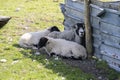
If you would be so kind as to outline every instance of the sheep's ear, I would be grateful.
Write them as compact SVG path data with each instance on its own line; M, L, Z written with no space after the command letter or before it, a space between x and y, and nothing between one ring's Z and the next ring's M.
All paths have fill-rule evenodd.
M79 27L75 24L73 27L73 29L77 29Z
M50 29L51 32L56 31L60 31L57 26L52 26Z
M41 37L43 38L40 38L38 45L38 49L43 47L47 45L46 44L48 40L46 37Z
M75 29L79 28L78 27L77 23L76 25L75 23Z

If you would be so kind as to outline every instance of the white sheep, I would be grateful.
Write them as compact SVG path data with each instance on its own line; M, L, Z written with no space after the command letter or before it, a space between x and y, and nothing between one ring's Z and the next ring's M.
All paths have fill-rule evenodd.
M62 39L56 39L48 37L42 37L39 42L38 45L38 49L45 47L47 50L49 55L55 54L56 55L63 56L64 57L78 59L85 59L87 56L86 49L81 45L75 42L70 41Z
M36 47L38 43L40 38L46 36L51 32L55 31L59 31L59 29L55 26L53 26L47 29L35 32L31 32L23 34L20 39L19 42L19 44L21 47L28 48L36 49Z
M69 30L65 30L62 32L60 32L54 31L48 34L48 37L57 38L63 39L76 42L80 44L83 44L84 47L84 44L82 43L85 43L84 39L85 41L84 37L85 38L84 34L85 35L84 27L84 23L78 23L74 25L73 28L74 29ZM83 40L83 41L82 42L82 40Z

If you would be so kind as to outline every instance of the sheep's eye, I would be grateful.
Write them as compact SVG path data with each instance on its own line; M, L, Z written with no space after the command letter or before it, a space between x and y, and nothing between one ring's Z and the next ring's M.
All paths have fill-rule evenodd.
M50 42L47 42L48 45Z

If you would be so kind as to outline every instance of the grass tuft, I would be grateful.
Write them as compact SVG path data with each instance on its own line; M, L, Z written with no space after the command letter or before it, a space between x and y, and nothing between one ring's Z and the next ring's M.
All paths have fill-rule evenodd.
M107 75L108 79L111 80L119 79L120 77L120 73L115 71L114 69L110 68L106 61L99 61L98 59L96 66L97 68L103 70L105 72L101 74L103 74Z

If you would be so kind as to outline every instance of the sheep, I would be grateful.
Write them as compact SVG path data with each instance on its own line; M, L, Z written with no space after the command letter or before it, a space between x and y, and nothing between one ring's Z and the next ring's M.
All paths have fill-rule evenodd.
M38 44L38 49L45 47L47 49L48 53L48 55L53 55L53 54L68 58L81 59L86 59L87 55L86 50L83 46L75 42L70 41L63 39L56 39L46 36L48 37L41 37L41 38Z
M73 26L74 29L69 30L65 30L62 32L60 32L54 31L48 34L48 37L56 38L65 39L67 40L76 42L83 45L84 46L85 46L84 42L85 44L85 34L84 27L84 23L78 23Z
M29 49L33 48L31 49L37 49L36 46L38 43L40 38L46 36L51 32L56 31L61 31L55 26L53 26L47 29L35 32L31 32L23 34L20 38L19 41L19 45L24 48L31 48Z

